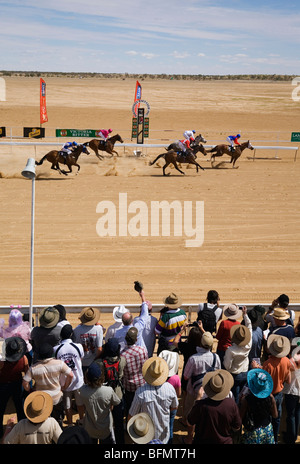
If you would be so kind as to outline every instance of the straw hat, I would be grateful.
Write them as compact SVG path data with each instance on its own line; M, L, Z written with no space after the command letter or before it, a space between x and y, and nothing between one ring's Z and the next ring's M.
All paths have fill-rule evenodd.
M182 303L182 301L175 293L171 293L165 298L164 298L163 302L165 305L166 306L171 309L176 309L180 307Z
M244 346L248 344L250 342L251 338L251 333L248 327L245 326L241 324L239 324L231 327L230 332L231 342L234 343L239 346Z
M169 369L169 372L168 377L170 377L178 373L179 361L179 355L176 351L162 350L164 351L160 352L159 357L160 357L166 361Z
M221 369L213 371L209 372L208 371L205 375L203 379L202 385L207 396L213 400L218 401L222 400L227 397L230 391L233 386L234 382L232 375L228 371Z
M274 356L278 358L282 358L288 355L290 351L291 345L291 344L288 338L284 336L273 334L269 335L269 336L267 340L267 347L270 353Z
M146 382L151 385L155 386L159 386L163 384L167 379L169 375L169 370L168 365L166 361L160 357L152 357L144 362L142 369L142 374Z
M26 398L24 404L24 411L26 416L31 422L36 423L40 423L46 420L51 414L53 407L53 402L52 398L48 393L41 391L36 391L29 394Z
M25 340L20 337L15 336L17 337L12 337L6 338L4 342L5 344L5 360L9 362L14 362L18 361L24 356L27 351L27 346Z
M120 306L116 306L113 310L113 317L116 322L121 323L122 321L122 315L125 313L129 311L124 305L118 305Z
M223 309L224 313L225 316L231 319L237 320L238 319L242 316L242 312L238 307L237 305L233 304L228 304L230 305L225 305Z
M40 326L44 327L45 328L52 328L56 326L59 321L60 316L59 312L56 308L52 307L47 307L42 309L39 316L39 320Z
M272 393L273 387L273 380L270 374L266 371L262 369L252 369L248 371L247 378L248 387L253 394L254 395L259 398L266 398Z
M146 413L139 413L129 419L127 426L127 430L129 435L134 442L140 444L144 444L148 443L153 439L155 434L154 425L152 420L150 416Z
M289 319L290 316L288 312L285 310L281 308L275 308L273 313L273 317L274 319L283 320Z
M82 324L89 325L93 325L97 323L100 317L100 312L98 309L90 307L85 307L87 308L83 308L79 316L79 320L80 319Z

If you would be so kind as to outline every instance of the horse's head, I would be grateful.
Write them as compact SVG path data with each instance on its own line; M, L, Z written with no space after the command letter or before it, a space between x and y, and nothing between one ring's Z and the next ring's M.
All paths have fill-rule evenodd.
M249 139L247 143L247 148L251 150L254 150L254 148L250 142Z
M121 143L123 143L123 141L122 137L118 134L117 135L117 140Z
M88 151L87 146L89 146L89 142L86 142L82 144L82 153L84 153L88 155L90 154L89 149Z
M195 141L197 143L201 143L199 142L204 143L205 143L207 142L201 134L200 134L196 136Z

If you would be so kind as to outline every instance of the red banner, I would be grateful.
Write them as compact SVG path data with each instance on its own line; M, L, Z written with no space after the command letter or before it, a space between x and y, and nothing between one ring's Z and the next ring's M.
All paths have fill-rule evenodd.
M42 124L48 121L46 106L46 85L45 81L41 78L40 79L40 124Z

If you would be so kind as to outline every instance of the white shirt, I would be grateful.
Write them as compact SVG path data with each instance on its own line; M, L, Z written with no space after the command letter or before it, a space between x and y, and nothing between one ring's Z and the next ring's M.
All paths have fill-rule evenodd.
M95 359L97 354L98 348L102 347L103 343L103 330L101 325L91 325L91 326L83 324L79 324L74 330L75 343L81 343L83 347L84 352L84 356L81 364L85 367L90 365Z
M105 335L105 341L106 343L108 339L113 338L115 337L115 333L117 329L121 328L123 326L122 322L115 322L115 323L108 327L108 328Z
M152 357L155 345L156 340L156 336L155 329L158 319L155 317L148 313L148 317L145 321L145 326L142 333L142 337L146 346L146 348L148 352L148 358ZM137 316L133 321L133 325L134 325L139 321L140 317L141 316Z
M78 343L73 343L71 339L62 340L61 344L54 347L54 352L56 359L59 359L65 362L72 371L74 377L71 383L65 391L73 391L79 389L83 385L84 381L83 373L82 368L82 358L84 357L84 353L82 345ZM64 385L65 381L63 378L60 384Z

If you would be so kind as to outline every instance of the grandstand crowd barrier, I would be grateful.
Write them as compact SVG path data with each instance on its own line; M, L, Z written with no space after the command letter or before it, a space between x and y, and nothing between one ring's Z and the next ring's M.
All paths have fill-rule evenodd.
M108 304L92 304L88 303L84 304L64 305L67 313L80 313L83 308L90 307L98 308L101 313L110 314L112 316L114 307L122 304L134 314L140 312L140 304L128 304L124 303ZM181 308L185 310L188 316L188 321L192 322L196 319L199 303L185 303L181 305ZM42 305L34 305L32 314L37 324L39 312L44 308L53 305L51 304L46 304ZM238 306L245 306L250 309L257 305L263 306L267 311L271 303L262 303L258 302L254 303L246 303L240 302ZM298 317L300 314L300 303L289 304L289 309L295 311L296 315L295 321L298 321ZM152 314L158 314L163 307L163 304L156 304L152 303ZM0 306L0 317L1 315L9 314L12 309L10 306ZM29 311L29 305L21 305L20 312L27 314ZM220 304L221 309L227 304Z

